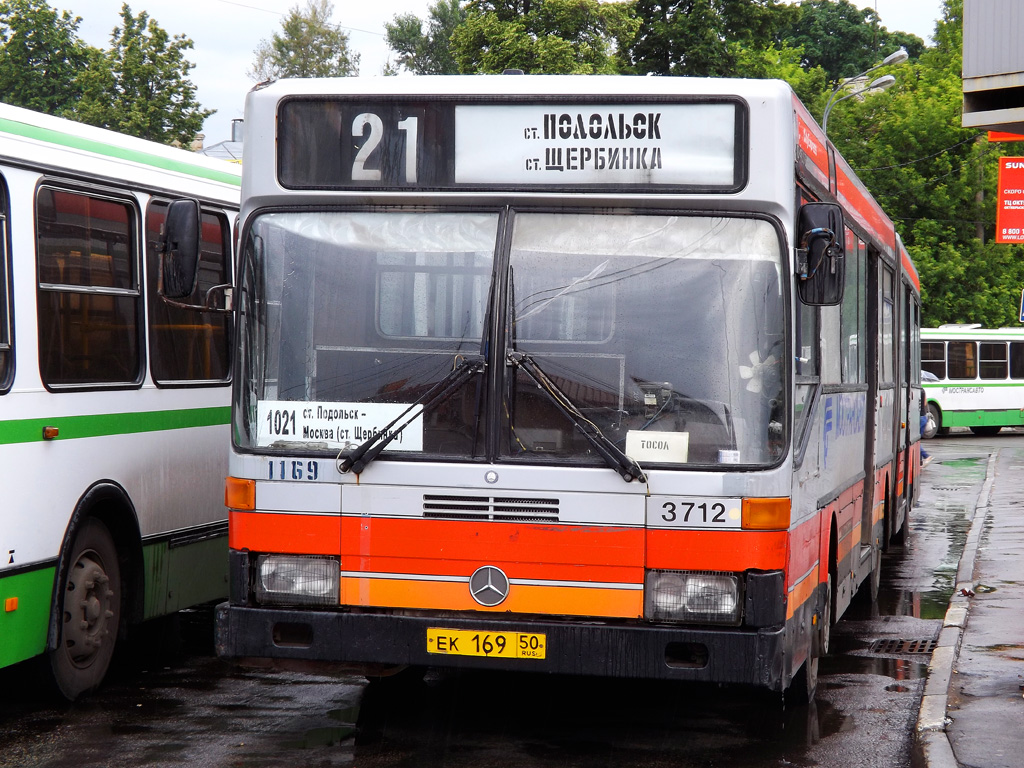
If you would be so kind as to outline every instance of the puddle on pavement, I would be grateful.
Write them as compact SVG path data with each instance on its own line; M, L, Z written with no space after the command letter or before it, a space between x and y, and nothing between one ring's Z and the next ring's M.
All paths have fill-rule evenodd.
M897 681L923 679L927 674L927 656L921 661L914 661L903 658L882 657L846 654L830 655L820 661L822 674L857 674L878 675L892 678Z

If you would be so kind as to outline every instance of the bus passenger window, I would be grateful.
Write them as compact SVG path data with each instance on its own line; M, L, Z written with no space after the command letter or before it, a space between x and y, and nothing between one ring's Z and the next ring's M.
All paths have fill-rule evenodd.
M933 374L941 380L946 378L945 342L940 341L922 341L920 345L921 353L921 368ZM1022 363L1024 363L1024 354L1022 354Z
M8 310L9 287L7 273L7 210L5 188L2 177L0 177L0 389L6 390L10 383L8 379L12 370L11 361L11 350L10 321Z
M1013 379L1024 379L1024 342L1010 342L1009 351L1010 377Z
M37 196L37 226L39 354L40 371L45 385L56 386L95 384L135 384L139 379L141 360L138 325L140 293L134 243L134 211L128 202L43 187Z
M985 379L1006 379L1008 373L1007 342L980 342L979 346L980 358L980 378Z
M948 346L948 379L977 379L977 354L975 342L949 341Z
M173 306L162 299L157 292L160 237L168 206L167 201L154 201L149 206L146 217L146 252L152 377L157 383L164 384L179 382L226 382L230 371L231 316ZM203 305L208 289L229 282L230 232L227 220L222 214L203 212L201 222L201 245L198 287L185 303Z

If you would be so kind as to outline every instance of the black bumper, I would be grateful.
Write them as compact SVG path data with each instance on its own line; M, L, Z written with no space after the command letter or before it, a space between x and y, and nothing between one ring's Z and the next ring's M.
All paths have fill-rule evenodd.
M516 670L564 674L735 683L778 688L783 677L785 630L782 626L754 629L669 628L649 626L497 619L494 615L432 618L418 616L279 608L253 608L223 603L217 607L216 642L218 655L230 658L257 657L317 661ZM512 659L427 653L427 629L433 627L491 632L529 632L546 634L546 657L542 659Z

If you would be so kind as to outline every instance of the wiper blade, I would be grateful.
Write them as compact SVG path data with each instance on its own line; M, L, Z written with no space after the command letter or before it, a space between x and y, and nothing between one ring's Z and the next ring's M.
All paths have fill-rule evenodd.
M572 422L610 467L616 471L627 483L636 480L646 483L646 476L638 464L628 456L591 421L579 409L559 387L552 381L529 355L512 350L507 353L506 359L511 365L522 368L548 396L560 411Z
M411 404L389 424L373 436L362 443L343 459L338 462L338 471L345 473L352 471L359 474L415 419L424 415L447 400L472 376L482 372L485 367L485 359L480 355L470 356L459 355L461 361L456 364L451 371Z

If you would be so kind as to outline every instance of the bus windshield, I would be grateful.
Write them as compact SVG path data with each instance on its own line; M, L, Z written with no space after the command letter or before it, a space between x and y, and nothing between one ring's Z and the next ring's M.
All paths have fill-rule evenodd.
M345 452L395 426L404 417L409 422L386 447L384 456L600 465L604 455L593 438L643 465L765 465L781 461L786 441L786 304L779 233L767 220L756 218L592 213L376 211L271 212L255 217L245 246L240 306L246 330L236 430L239 447L265 450ZM445 387L467 358L486 362Z

